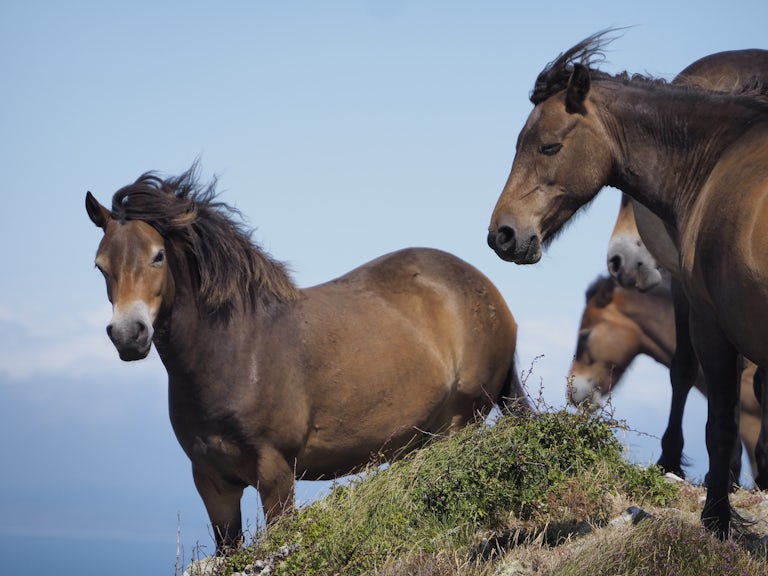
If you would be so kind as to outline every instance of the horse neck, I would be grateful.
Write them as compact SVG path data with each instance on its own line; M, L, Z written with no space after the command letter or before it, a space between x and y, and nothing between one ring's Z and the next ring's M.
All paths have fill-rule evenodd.
M233 303L231 308L212 311L202 303L189 264L183 255L177 253L169 258L174 284L172 303L159 319L154 339L154 343L170 377L178 376L190 384L214 370L223 375L236 368L231 359L238 356L238 350L247 345L254 346L253 338L262 328L266 318L271 316L268 304L257 302L252 305ZM226 354L221 354L222 346L228 350Z
M666 287L662 286L649 292L642 293L631 290L617 289L614 299L615 304L622 314L634 323L642 334L641 341L642 352L652 357L659 362L668 366L675 349L675 339L674 314L672 305L671 294Z
M760 113L737 99L662 86L652 87L625 85L615 82L599 82L595 95L598 115L614 143L614 172L608 184L621 190L645 205L664 220L679 227L719 158L728 147Z

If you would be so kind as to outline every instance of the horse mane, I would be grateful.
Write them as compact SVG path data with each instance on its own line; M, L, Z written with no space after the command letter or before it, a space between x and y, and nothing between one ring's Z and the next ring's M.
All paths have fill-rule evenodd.
M663 79L636 73L621 72L615 75L607 73L595 68L594 65L605 61L604 47L618 37L611 34L621 29L612 28L596 32L561 54L546 66L537 77L533 88L529 96L531 102L535 105L546 100L553 95L567 88L569 80L577 64L586 67L592 80L604 80L636 85L640 84L650 88L668 88L673 90L725 95L753 97L760 106L766 104L768 97L768 86L755 77L746 78L727 87L717 87L715 83L708 85L702 82L695 82L683 84L669 82Z
M547 65L537 77L529 97L531 102L535 105L547 99L554 94L565 89L571 76L575 64L581 64L590 70L591 75L597 73L604 74L593 68L593 64L605 61L603 48L616 38L608 35L617 29L607 29L595 33L580 42L568 50L558 55L558 57Z
M217 200L216 179L205 185L198 182L198 162L189 169L177 177L163 179L154 172L145 172L135 182L120 189L114 194L112 202L112 217L121 221L141 220L156 229L170 245L177 247L187 255L191 265L193 278L197 283L199 301L209 312L230 311L236 303L244 307L261 302L295 300L299 293L284 264L274 260L251 240L252 231L244 226L240 212L235 208Z
M604 308L612 301L615 284L614 280L610 276L600 275L588 287L585 294L587 302L594 299L594 304L599 308Z

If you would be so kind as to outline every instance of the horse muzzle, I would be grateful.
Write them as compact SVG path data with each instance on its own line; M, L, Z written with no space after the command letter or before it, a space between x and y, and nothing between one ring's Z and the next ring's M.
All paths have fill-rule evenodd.
M135 306L129 313L121 314L115 313L111 322L106 329L108 335L123 361L133 361L145 358L150 350L154 332L151 319L144 306Z
M501 225L495 231L491 229L488 234L487 239L488 246L503 260L520 264L534 264L540 260L542 253L541 243L537 234L524 235L522 239L512 226Z
M567 399L569 404L590 413L595 411L602 406L602 396L600 392L594 385L590 378L583 376L572 374L567 387Z
M656 262L647 250L635 242L627 242L622 239L610 241L607 257L607 267L610 274L621 287L628 289L634 289L644 293L662 283L662 275Z

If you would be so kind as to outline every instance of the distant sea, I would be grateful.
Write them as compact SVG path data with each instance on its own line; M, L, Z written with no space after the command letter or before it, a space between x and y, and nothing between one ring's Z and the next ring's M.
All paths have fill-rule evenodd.
M176 569L176 542L116 540L112 539L91 539L75 537L46 537L9 534L0 534L0 574L11 576L41 576L48 575L73 576L174 576ZM192 551L185 551L187 565L191 559Z

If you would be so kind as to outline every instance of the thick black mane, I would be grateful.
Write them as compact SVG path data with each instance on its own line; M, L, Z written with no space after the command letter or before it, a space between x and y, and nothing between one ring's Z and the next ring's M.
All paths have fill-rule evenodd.
M155 228L169 244L183 252L190 261L197 281L200 301L210 312L226 311L237 303L243 305L254 304L259 300L291 300L297 298L298 290L290 278L284 265L272 259L251 241L251 231L235 218L241 216L236 209L216 200L216 179L204 186L198 182L196 163L189 170L176 177L164 179L153 172L144 173L135 182L120 189L114 194L112 204L112 217L119 220L141 220Z

